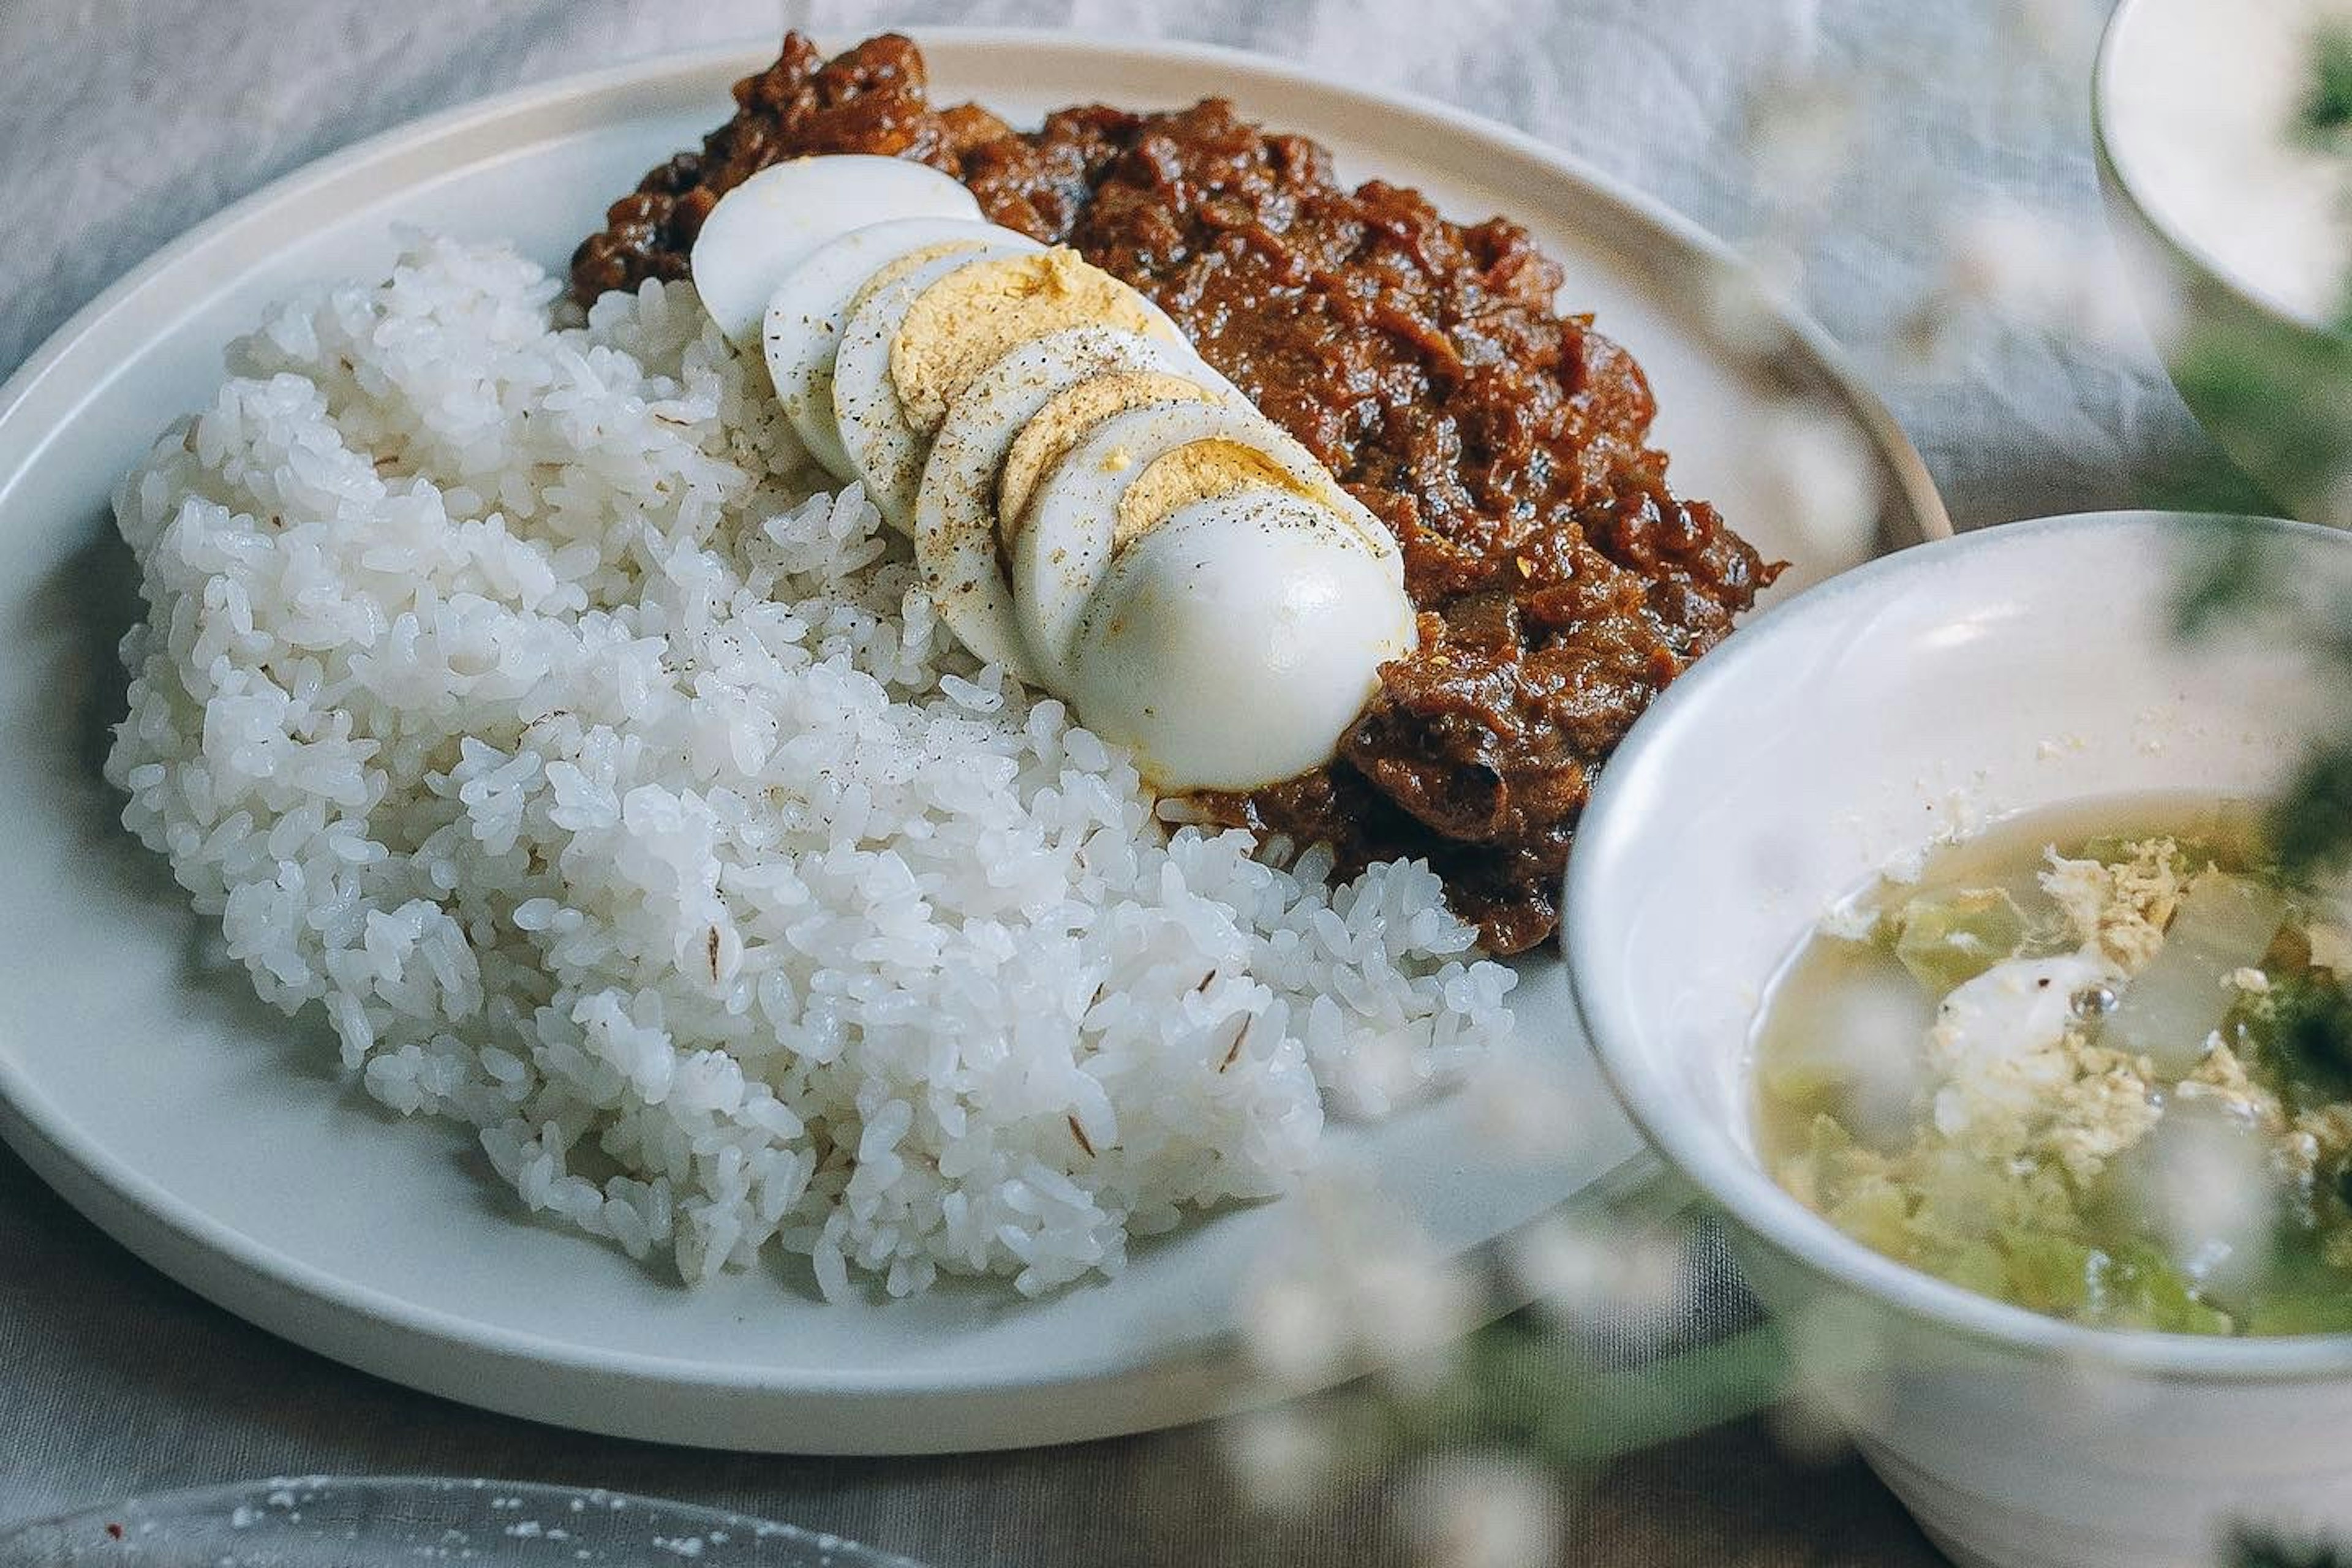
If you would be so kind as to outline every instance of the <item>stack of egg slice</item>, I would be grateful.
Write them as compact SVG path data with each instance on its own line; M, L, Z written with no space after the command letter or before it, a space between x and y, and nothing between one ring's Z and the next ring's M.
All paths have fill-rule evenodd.
M1256 788L1324 764L1377 687L1378 666L1412 647L1415 625L1394 540L1316 460L1205 363L1153 302L1075 255L986 222L963 185L923 165L887 157L845 155L802 159L766 169L729 193L709 214L690 255L693 278L707 310L734 342L762 345L779 398L812 456L841 480L856 480L889 524L910 535L926 583L949 626L980 657L1066 699L1090 729L1133 750L1145 776L1164 791Z

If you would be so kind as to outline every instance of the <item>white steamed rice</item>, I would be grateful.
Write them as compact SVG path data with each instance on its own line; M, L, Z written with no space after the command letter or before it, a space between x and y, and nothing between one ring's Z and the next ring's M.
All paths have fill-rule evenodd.
M820 494L764 380L709 328L689 288L648 284L562 326L555 280L507 250L418 238L387 282L300 294L228 350L229 381L123 482L117 516L142 564L149 619L124 641L131 697L106 773L130 796L125 823L170 863L262 996L290 1014L317 1003L366 1090L394 1110L460 1118L525 1205L705 1281L774 1244L809 1258L827 1296L854 1294L862 1275L903 1296L946 1272L1009 1274L1027 1294L1121 1267L1129 1237L1167 1230L1188 1210L1283 1191L1315 1153L1328 1095L1353 1112L1442 1077L1508 1030L1510 971L1479 958L1425 866L1392 863L1333 889L1319 851L1277 869L1242 834L1163 829L1126 757L961 650L935 617L906 553L856 489Z

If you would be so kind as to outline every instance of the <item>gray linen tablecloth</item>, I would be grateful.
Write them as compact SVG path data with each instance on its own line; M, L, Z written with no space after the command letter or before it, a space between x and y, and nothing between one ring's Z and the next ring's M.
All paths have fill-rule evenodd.
M1183 36L1320 60L1335 77L1433 93L1541 135L1734 238L1787 230L1805 262L1808 303L1870 372L1926 455L1959 523L2132 503L2200 440L2134 331L2092 342L2026 316L1966 318L1940 359L1922 364L1891 352L1921 300L1966 252L1948 226L1989 200L2008 201L2086 245L2087 288L2042 283L2063 306L2120 292L2103 245L2080 59L2086 0L935 0L882 8L837 0L780 8L770 0L0 0L0 375L13 369L78 306L157 247L234 198L320 154L424 112L514 85L664 49L776 34L787 20L842 41L882 25L958 21L1068 26L1115 37ZM0 1520L180 1486L287 1471L447 1472L625 1487L772 1515L948 1563L1373 1563L1402 1557L1403 1535L1368 1488L1299 1525L1267 1524L1234 1506L1211 1438L1188 1431L1066 1450L908 1461L782 1459L672 1451L545 1429L417 1395L279 1343L181 1289L120 1250L0 1152ZM1933 1557L1890 1499L1852 1458L1800 1464L1755 1420L1619 1463L1572 1513L1570 1562L1914 1563ZM1853 117L1869 153L1791 224L1748 157L1754 90L1810 64ZM2077 58L2042 68L2013 63L2020 26L2073 37ZM1701 1331L1729 1325L1747 1309L1718 1261L1696 1311Z

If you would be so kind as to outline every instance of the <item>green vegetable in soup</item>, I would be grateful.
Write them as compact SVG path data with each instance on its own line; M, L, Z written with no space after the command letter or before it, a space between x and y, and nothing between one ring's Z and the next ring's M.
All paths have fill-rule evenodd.
M1764 1089L1781 1103L1799 1109L1825 1110L1838 1103L1848 1087L1850 1076L1842 1064L1808 1059L1772 1063L1759 1069L1759 1079Z
M2078 1314L2089 1302L2097 1271L2105 1267L2105 1255L2077 1240L2029 1227L2010 1227L2000 1237L2006 1258L2005 1289L1996 1293L2032 1310L2064 1316Z
M2105 1321L2114 1325L2181 1333L2229 1334L2236 1328L2231 1315L2200 1300L2185 1276L2153 1246L2134 1242L2116 1248L2097 1283L2105 1301Z
M2061 1183L2024 1193L2005 1186L2000 1170L1944 1151L1937 1157L1893 1159L1858 1146L1833 1118L1816 1117L1810 1148L1780 1173L1785 1185L1848 1235L1874 1250L1969 1289L2039 1311L2165 1331L2226 1334L2234 1327L2231 1314L2203 1300L2186 1276L2152 1244L2130 1238L2111 1248L2100 1244Z
M2352 991L2336 978L2348 937L2316 916L2311 889L2285 879L2255 836L2253 813L2205 801L2171 819L2192 830L2095 835L2032 818L1932 855L1918 883L1885 904L1867 942L1852 941L1850 921L1826 929L1793 962L1759 1029L1756 1060L1767 1162L1787 1190L1848 1236L1895 1260L1988 1297L2086 1324L2176 1334L2352 1332Z
M2303 1244L2285 1248L2275 1265L2270 1289L2245 1312L2247 1332L2263 1335L2352 1332L2352 1294L2343 1272L2330 1266L2305 1237Z
M1933 994L1944 994L2022 951L2029 931L2025 916L2008 892L1993 889L1968 889L1921 894L1904 904L1895 918L1895 956Z

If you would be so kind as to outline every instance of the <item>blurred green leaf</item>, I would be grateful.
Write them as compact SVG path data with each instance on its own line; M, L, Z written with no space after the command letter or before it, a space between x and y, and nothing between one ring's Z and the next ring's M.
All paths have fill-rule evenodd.
M2329 1544L2290 1544L2270 1534L2248 1531L2240 1533L2235 1539L2225 1560L2230 1568L2352 1568L2352 1556Z
M2283 322L2231 326L2208 322L2196 327L2170 366L2181 395L2221 447L2281 496L2307 502L2331 497L2352 465L2352 420L2345 389L2352 386L2352 339ZM2262 503L2228 505L2231 511L2266 513L2279 510L2254 486L2220 465L2206 465L2206 471L2183 476L2185 485Z
M1472 1385L1478 1391L1483 1423L1558 1463L1585 1464L1635 1451L1752 1413L1771 1404L1784 1391L1790 1370L1786 1345L1769 1326L1699 1346L1649 1366L1613 1369L1562 1344L1560 1336L1535 1329L1483 1335L1474 1345Z
M2300 876L2343 866L2352 847L2352 735L2338 734L2314 743L2272 814L2271 834L2283 868L2291 875Z
M2352 127L2352 31L2337 26L2323 29L2315 39L2312 79L2301 108L2301 126L2307 136L2326 141L2332 141Z
M2264 537L2259 531L2225 521L2217 522L2184 562L2173 600L2176 621L2183 637L2200 637L2217 630L2231 620L2251 615L2273 604L2279 578Z

